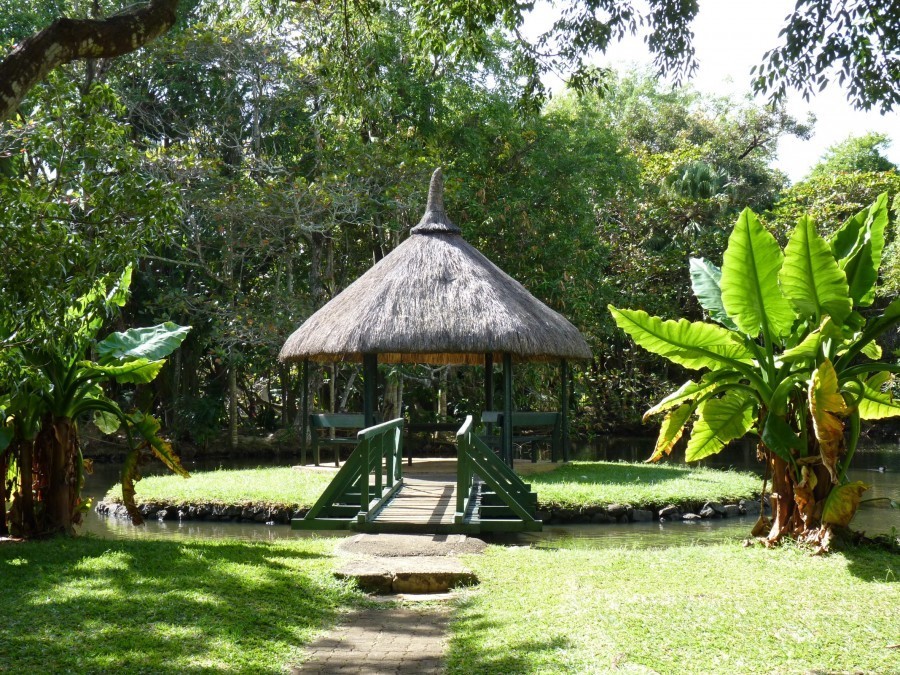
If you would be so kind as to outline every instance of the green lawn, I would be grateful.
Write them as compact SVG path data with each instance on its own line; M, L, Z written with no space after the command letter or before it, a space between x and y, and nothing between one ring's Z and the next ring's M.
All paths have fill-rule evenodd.
M463 592L455 603L448 660L450 674L612 673L738 674L767 673L894 673L900 671L900 556L868 549L816 558L796 547L744 549L734 542L709 546L691 545L661 549L537 549L490 547L485 555L466 558L481 578L481 586ZM334 624L343 609L365 602L362 594L332 577L334 539L305 539L270 542L170 540L106 540L84 538L0 545L0 672L157 673L217 672L280 673L302 661L301 649L318 632Z
M335 472L318 469L293 469L289 467L269 467L239 470L222 469L192 473L188 479L173 475L153 476L145 478L136 484L136 503L151 501L180 504L213 503L231 505L252 504L284 507L289 506L310 507L324 490L334 476ZM121 502L121 485L117 484L107 492L105 499L109 501Z
M690 546L653 550L605 549L601 550L489 549L485 556L467 559L481 577L481 586L465 594L450 642L450 674L580 673L743 674L762 673L899 673L900 661L900 556L871 550L817 557L795 547L742 549L736 542L712 546Z
M361 599L360 594L331 577L333 540L305 539L266 544L240 541L106 540L82 538L0 546L0 672L155 673L221 672L282 673L286 665L299 663L300 647L319 630L335 621L340 609Z
M634 507L663 506L669 503L680 504L709 501L733 502L742 498L749 499L758 496L761 486L761 478L749 472L669 465L599 462L572 462L546 473L536 473L527 477L541 504L566 508L601 506L617 503L627 503Z

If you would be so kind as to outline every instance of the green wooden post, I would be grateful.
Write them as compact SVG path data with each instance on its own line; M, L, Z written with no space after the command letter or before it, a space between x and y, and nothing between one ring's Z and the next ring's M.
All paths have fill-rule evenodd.
M484 393L485 398L484 411L492 411L494 398L493 377L493 353L485 353L485 370ZM493 434L493 423L487 423L485 433L489 436Z
M368 511L370 501L369 488L369 477L368 468L370 465L371 439L366 438L362 441L363 445L363 451L361 454L362 465L360 469L360 513L358 519L359 523L368 518L363 517Z
M301 434L301 464L305 466L307 462L307 436L309 428L309 360L304 358L302 366L303 371L302 376L302 405Z
M378 375L377 360L377 354L363 354L363 361L364 393L364 422L367 429L375 425L375 414L377 403L377 379Z
M562 452L563 456L563 461L568 461L569 449L568 451L569 437L568 417L569 399L569 370L567 361L564 358L560 363L561 388L560 395L561 419ZM557 461L555 447L553 461Z
M494 397L493 384L493 353L485 353L485 375L484 388L485 396L484 411L493 411L493 401Z
M377 437L378 453L378 463L375 475L375 498L380 499L383 495L383 482L382 475L384 464L384 456L386 433L382 433Z
M512 446L513 428L512 422L513 402L512 358L510 353L504 353L503 358L504 393L503 423L501 449L502 448L501 456L508 466L513 467L513 450Z

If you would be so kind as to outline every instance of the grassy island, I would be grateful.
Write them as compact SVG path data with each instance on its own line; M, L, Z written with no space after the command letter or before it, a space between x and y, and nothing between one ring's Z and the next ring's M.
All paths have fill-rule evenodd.
M752 473L694 467L603 462L570 462L546 471L534 472L528 464L522 470L537 493L540 506L548 508L582 509L606 506L615 503L628 504L636 508L673 504L680 505L710 501L733 502L758 496L761 480ZM188 480L177 476L154 476L143 479L137 486L137 504L152 502L178 506L196 504L245 505L251 504L286 509L307 508L312 505L335 474L327 469L294 469L286 467L196 472ZM121 487L117 484L106 495L106 502L121 501Z
M268 467L247 469L223 469L195 472L187 479L174 475L150 476L137 483L137 503L153 502L180 505L205 503L225 505L239 505L256 504L279 508L307 508L312 505L335 475L333 471L325 469L294 469L290 467ZM106 494L105 501L121 503L121 484L116 484Z
M761 479L753 473L676 465L651 465L640 463L606 462L569 462L545 473L535 473L527 478L538 495L539 503L546 506L572 509L607 506L616 503L628 504L636 508L662 506L671 503L678 505L708 501L733 502L758 496L761 488Z

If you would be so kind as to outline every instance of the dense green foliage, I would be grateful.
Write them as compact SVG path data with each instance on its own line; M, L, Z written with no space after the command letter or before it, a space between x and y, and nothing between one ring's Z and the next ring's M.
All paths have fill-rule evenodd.
M88 418L106 435L123 429L128 449L122 473L124 502L136 525L143 521L134 504L134 481L140 479L138 465L154 454L174 472L187 476L170 444L159 436L160 423L147 411L139 409L133 396L121 396L130 403L126 409L105 392L104 385L126 385L130 394L134 387L152 382L165 364L165 358L178 347L190 329L167 322L156 326L112 333L100 341L97 335L107 316L126 303L133 270L129 266L119 278L98 280L88 293L76 299L57 323L40 326L4 352L4 391L0 391L0 474L7 483L0 497L0 532L28 536L60 532L71 533L90 504L80 499L85 471L90 471L90 461L84 460L79 438L78 421ZM7 518L6 501L11 493L13 497Z
M277 673L300 661L300 648L337 619L340 611L361 599L361 595L331 575L333 540L307 539L262 544L235 541L147 540L113 541L88 538L0 546L0 574L3 580L0 610L7 619L0 626L0 668L20 671L153 673L224 672Z
M778 137L809 134L809 127L778 110L664 87L647 75L582 74L581 84L602 84L604 97L561 95L540 109L522 103L537 85L520 39L493 29L521 19L502 3L467 22L448 3L400 5L279 3L274 14L262 12L258 3L187 3L175 28L143 51L107 62L67 66L33 90L18 116L5 125L0 160L0 232L10 245L0 272L0 344L36 339L101 278L134 263L133 299L109 328L174 322L194 329L154 382L136 392L178 441L207 449L242 434L296 428L300 383L297 370L276 363L283 340L297 325L401 241L422 212L428 175L437 164L445 168L448 209L467 239L544 301L571 319L587 336L596 359L576 375L577 430L638 429L643 405L682 377L681 369L631 347L603 308L610 302L669 316L701 317L684 263L687 256L715 258L724 250L729 225L745 205L771 216L776 227L840 190L849 209L883 191L896 192L896 173L824 174L792 188L771 166ZM412 419L476 412L483 406L479 369L404 367L387 370L390 405L399 400ZM355 410L360 407L360 378L356 365L312 370L313 408ZM556 408L557 372L530 365L517 370L518 408ZM20 40L61 10L83 11L59 3L22 3L3 29L5 39ZM573 7L550 32L585 31L594 47L603 37L601 23L578 19L585 8ZM635 17L615 2L609 23L627 31ZM657 8L653 26L675 21L690 8ZM884 289L900 282L888 244ZM556 65L577 66L578 53L569 50ZM441 18L436 25L411 21L427 11ZM124 404L132 390L112 388L108 394ZM116 2L100 2L99 13L115 11ZM10 382L0 355L0 381ZM687 58L662 49L661 59ZM434 25L454 27L435 34Z
M900 324L900 300L895 300L873 315L865 316L875 304L875 292L889 218L886 192L866 208L848 219L825 240L809 216L802 216L792 231L784 251L749 208L740 213L725 251L721 269L701 257L690 259L694 295L714 323L664 320L641 310L609 308L617 324L642 347L685 368L706 373L686 382L646 412L646 416L665 413L652 461L671 453L693 419L693 426L684 454L692 462L719 452L728 443L752 431L759 436L773 486L774 519L766 541L771 544L787 534L815 541L827 550L831 525L847 527L867 486L863 482L848 483L846 473L860 437L860 420L877 420L900 415L890 386L892 375L900 366L880 361L883 351L877 340Z
M891 144L891 139L884 133L870 133L859 137L850 137L844 141L829 148L818 163L811 170L812 177L845 172L863 173L896 171L898 167L884 156L884 152Z
M774 550L741 548L734 542L705 546L692 545L686 544L663 549L605 548L594 550L491 548L484 556L467 558L482 583L463 600L450 643L449 672L461 674L644 672L698 674L716 673L889 672L896 670L895 640L900 624L895 608L900 599L900 560L893 554L864 549L823 557L810 557L807 551L788 546ZM804 581L814 580L816 592L797 592ZM789 599L790 610L774 611L780 599ZM864 614L853 609L859 602L868 608Z

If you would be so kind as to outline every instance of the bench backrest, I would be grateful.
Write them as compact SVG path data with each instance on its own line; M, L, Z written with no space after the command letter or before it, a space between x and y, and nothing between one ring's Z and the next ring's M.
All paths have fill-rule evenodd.
M363 414L350 414L343 413L339 414L310 414L310 426L313 428L336 428L359 429L365 428L365 419Z
M560 418L560 414L556 412L514 412L512 415L512 424L513 428L522 427L530 428L531 427L556 426L559 422ZM503 412L498 411L484 411L481 418L481 422L499 425L502 423Z

